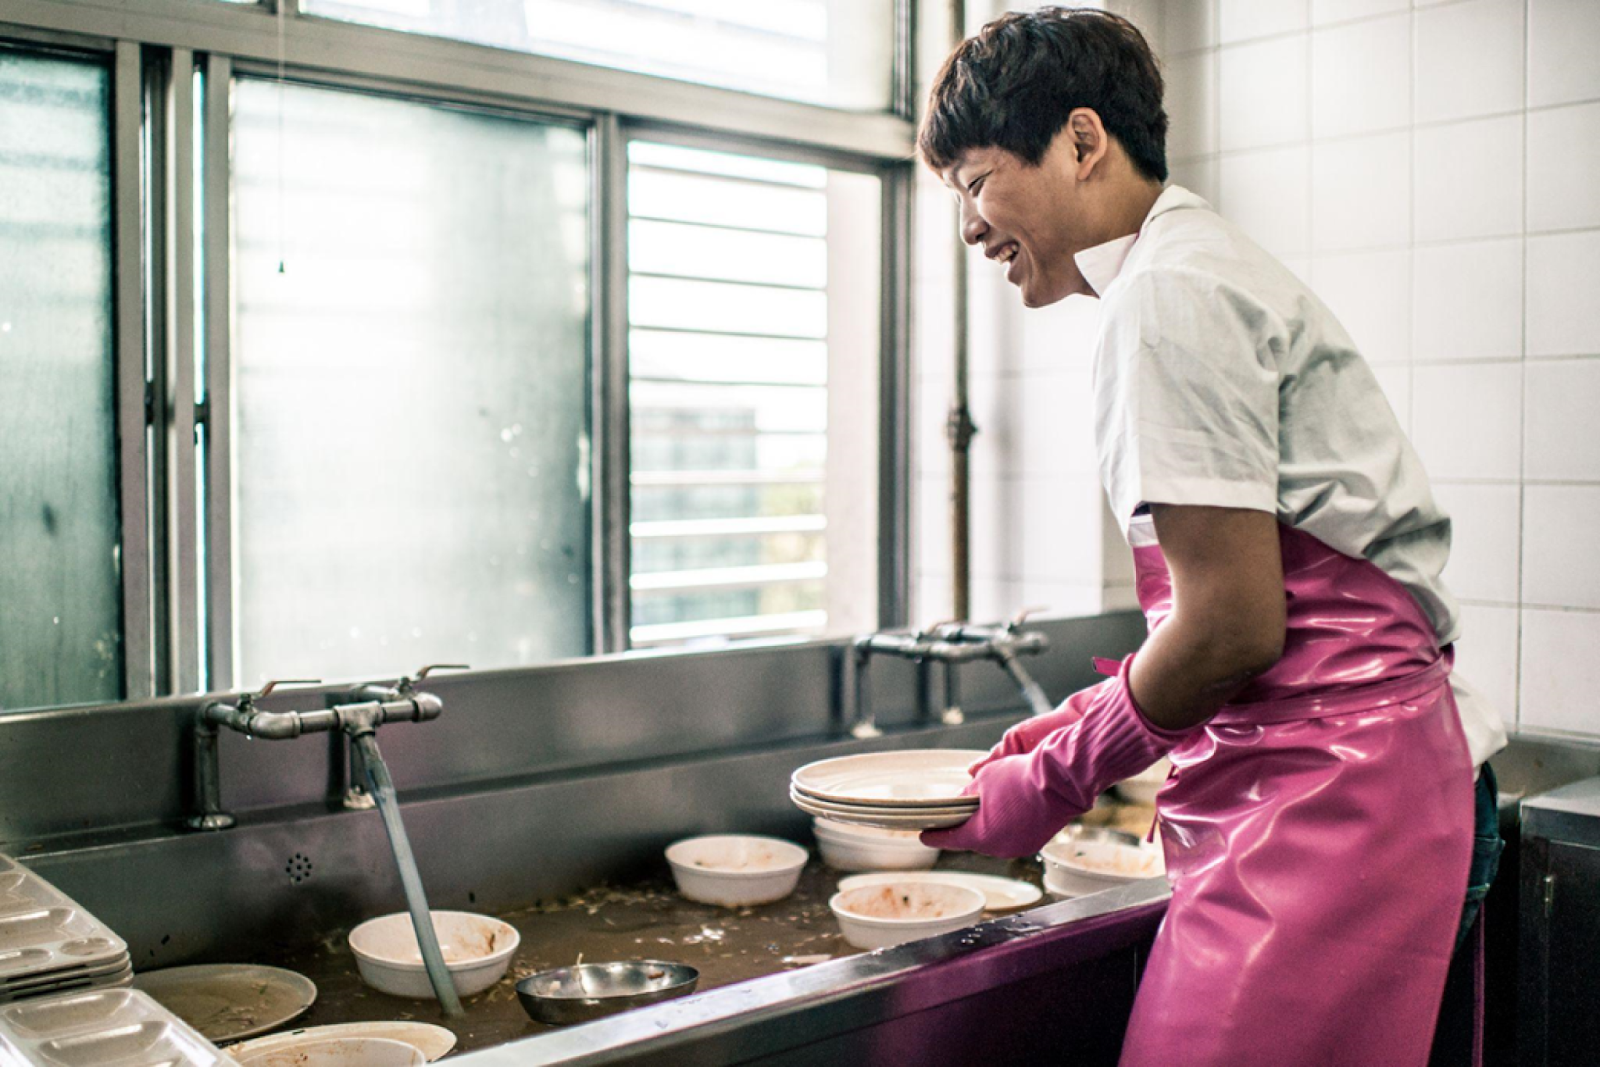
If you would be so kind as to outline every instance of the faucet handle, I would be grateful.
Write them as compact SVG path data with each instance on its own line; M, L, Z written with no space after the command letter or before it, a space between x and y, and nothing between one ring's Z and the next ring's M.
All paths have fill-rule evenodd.
M281 685L312 685L321 684L321 679L280 679L268 681L260 691L252 694L245 694L245 698L252 701L256 699L264 698L273 692L275 688Z
M1045 606L1030 606L1019 610L1007 623L1005 627L1006 631L1013 631L1022 625L1029 616L1038 612L1046 610Z
M238 707L242 710L251 708L256 700L269 696L279 685L313 685L322 683L320 679L279 679L266 682L263 688L257 692L245 692L238 698Z
M432 672L436 670L466 670L470 669L470 665L466 664L432 664L424 667L417 671L413 681L422 681Z
M471 668L466 664L433 664L425 666L416 672L414 677L409 676L403 677L398 681L396 688L403 694L409 694L413 689L415 683L424 681L431 672L438 670L466 670Z

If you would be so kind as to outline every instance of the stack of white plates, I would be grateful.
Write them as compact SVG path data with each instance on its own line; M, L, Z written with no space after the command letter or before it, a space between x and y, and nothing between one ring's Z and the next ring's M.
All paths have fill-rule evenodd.
M797 769L791 777L791 801L811 815L835 821L898 830L936 829L958 825L976 813L979 798L961 795L970 780L966 767L987 754L980 750L937 749L878 752L819 761Z
M129 985L133 972L126 943L87 911L42 878L4 855L0 855L0 1003L66 992Z

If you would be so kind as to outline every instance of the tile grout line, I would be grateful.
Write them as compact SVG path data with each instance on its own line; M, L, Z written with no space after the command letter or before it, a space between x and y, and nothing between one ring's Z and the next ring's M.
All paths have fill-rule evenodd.
M1527 401L1528 257L1528 126L1529 82L1531 78L1531 16L1529 2L1523 0L1523 57L1521 143L1522 180L1521 199L1521 292L1520 311L1522 362L1519 368L1518 410L1520 419L1518 442L1517 531L1518 541L1516 583L1518 606L1516 614L1516 653L1513 667L1514 689L1513 723L1519 730L1522 725L1524 638L1524 577L1526 549L1527 432L1529 423Z

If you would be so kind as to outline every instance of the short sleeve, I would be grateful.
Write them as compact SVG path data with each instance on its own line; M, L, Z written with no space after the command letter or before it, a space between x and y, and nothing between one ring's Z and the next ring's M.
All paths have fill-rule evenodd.
M1190 270L1141 270L1127 277L1106 298L1095 367L1096 433L1102 478L1113 510L1124 532L1139 504L1157 503L1231 507L1276 513L1278 509L1279 359L1286 338L1274 316L1246 295L1201 272Z

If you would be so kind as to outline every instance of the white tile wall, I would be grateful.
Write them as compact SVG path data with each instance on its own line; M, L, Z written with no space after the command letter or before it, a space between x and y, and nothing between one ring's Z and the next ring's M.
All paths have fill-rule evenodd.
M1163 24L1167 54L1175 55L1187 50L1213 48L1218 42L1218 19L1217 0L1168 0L1163 6Z
M1527 121L1528 153L1527 226L1530 231L1600 227L1600 151L1600 102L1529 112ZM1600 66L1600 57L1591 57L1589 65Z
M1216 79L1217 75L1217 54L1213 51L1202 51L1177 57L1168 62L1165 69L1165 104L1169 118L1167 153L1170 160L1216 153L1218 147L1216 119L1217 107Z
M1579 607L1600 610L1600 568L1593 566L1594 531L1600 530L1600 485L1559 486L1530 485L1525 489L1523 525L1525 545L1522 597L1525 604Z
M1600 733L1600 709L1596 700L1600 690L1600 657L1594 654L1600 646L1600 613L1527 609L1522 612L1522 645L1520 722L1523 727L1572 732L1592 737Z
M1402 245L1410 240L1410 134L1404 131L1315 144L1312 149L1312 248L1318 252Z
M1220 0L1219 15L1220 39L1224 44L1256 37L1272 35L1305 28L1309 19L1309 0Z
M1307 40L1302 34L1222 49L1220 56L1220 99L1222 120L1219 125L1221 149L1228 151L1300 142L1308 136L1307 119Z
M1415 181L1415 239L1422 242L1519 234L1522 229L1523 170L1520 165L1523 117L1516 115L1416 129L1414 137Z
M1024 479L1021 484L1022 547L1021 572L1030 579L1095 584L1101 579L1101 487L1093 474L1075 477L1045 477Z
M1220 203L1219 162L1214 156L1200 159L1173 162L1169 164L1170 182L1184 187L1205 199L1214 206Z
M1529 0L1529 20L1528 104L1534 107L1600 98L1600 62L1596 62L1595 43L1600 40L1600 4L1592 0Z
M1406 362L1410 358L1411 326L1411 250L1404 248L1386 251L1316 256L1310 281L1314 290L1343 325L1369 363L1380 365Z
M1517 479L1519 475L1521 417L1520 392L1522 366L1515 363L1481 363L1456 365L1415 366L1412 373L1412 438L1429 474L1438 479Z
M1220 164L1219 199L1215 205L1267 250L1281 257L1300 255L1310 250L1308 181L1310 156L1308 148L1296 147L1223 156Z
M1518 608L1467 604L1461 606L1461 635L1456 644L1456 670L1479 691L1500 713L1509 729L1515 725L1519 702L1517 680L1519 649L1520 613Z
M1311 60L1312 82L1312 134L1319 139L1409 126L1411 81L1411 19L1408 14L1345 25L1314 34ZM1351 77L1351 71L1361 71L1361 77Z
M1523 244L1520 237L1500 240L1418 247L1413 255L1412 357L1419 361L1502 359L1519 357L1522 349L1522 312Z
M1435 498L1453 520L1453 543L1444 578L1451 590L1460 598L1515 606L1519 598L1518 575L1521 531L1520 487L1514 484L1492 485L1436 482Z
M1312 0L1311 18L1314 26L1367 17L1390 12L1409 10L1409 0Z
M1600 359L1529 362L1526 368L1526 478L1536 480L1576 480L1600 482L1600 396Z
M1529 237L1527 243L1527 326L1526 351L1528 356L1574 355L1600 355L1600 301L1595 298L1600 289L1600 230L1579 233Z
M1020 398L1020 444L1018 469L1022 474L1058 477L1063 474L1093 477L1097 470L1093 433L1094 413L1091 372L1087 368L1043 372L1029 377L1027 386Z
M1524 16L1522 0L1467 0L1416 13L1416 71L1415 120L1420 123L1518 110L1523 106Z

